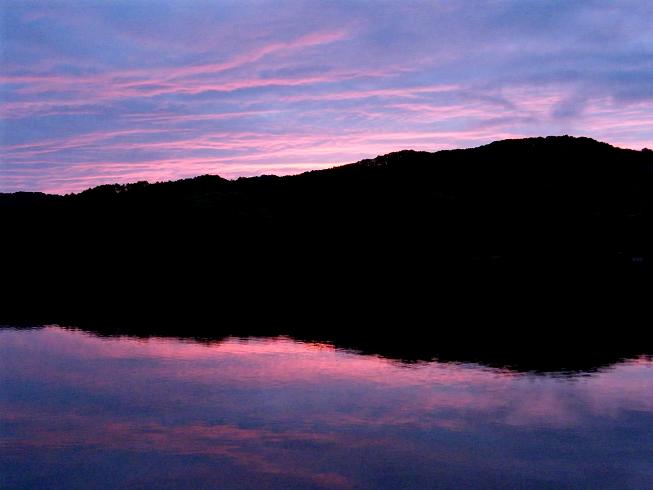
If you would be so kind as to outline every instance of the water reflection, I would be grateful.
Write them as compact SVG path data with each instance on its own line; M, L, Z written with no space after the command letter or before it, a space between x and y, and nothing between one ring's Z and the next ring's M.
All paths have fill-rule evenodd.
M422 362L409 364L338 349L329 344L299 342L288 338L226 339L216 343L164 338L100 337L85 332L49 327L31 330L0 329L0 482L2 487L139 487L166 486L196 488L315 487L423 488L428 487L545 487L642 488L653 486L653 361L641 355L579 376L546 376L461 362Z

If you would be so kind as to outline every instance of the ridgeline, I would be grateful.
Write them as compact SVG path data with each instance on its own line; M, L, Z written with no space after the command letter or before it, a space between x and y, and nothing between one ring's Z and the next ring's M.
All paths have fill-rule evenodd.
M434 152L402 151L348 165L286 177L266 176L229 180L209 175L172 182L105 185L67 196L20 192L0 195L4 259L2 309L5 320L53 321L86 318L116 323L138 321L174 322L192 317L212 324L229 322L366 324L380 320L423 325L421 318L462 324L480 319L546 321L572 308L577 320L591 317L622 319L644 308L653 240L653 152L620 149L589 139L563 136L500 141L479 148Z

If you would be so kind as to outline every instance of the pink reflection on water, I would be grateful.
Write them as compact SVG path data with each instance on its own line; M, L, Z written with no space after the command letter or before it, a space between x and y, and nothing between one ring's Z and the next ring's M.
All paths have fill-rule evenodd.
M281 443L306 441L322 444L344 443L334 436L304 432L287 431L277 432L261 429L247 429L229 425L194 423L176 426L165 425L158 422L108 421L100 415L86 414L53 414L47 411L31 411L27 410L13 411L3 410L2 420L6 422L33 424L33 431L29 437L18 440L2 439L2 446L12 451L24 449L56 450L80 446L105 450L117 450L141 453L160 451L177 455L200 455L228 459L238 465L263 473L288 475L298 479L323 485L349 487L347 479L338 474L314 472L297 465L291 466L284 464L283 460L277 462L278 455L267 454L270 450L266 446L277 446Z
M122 368L120 364L107 364L104 368L98 360L148 360L154 363L129 364L128 369L139 376L189 383L232 385L290 385L362 383L372 391L368 395L386 397L395 390L411 390L411 413L424 413L447 409L481 412L509 409L502 415L504 423L525 425L535 423L574 424L577 420L564 395L571 390L582 395L583 399L596 413L609 414L622 408L653 411L653 399L641 395L653 391L652 360L644 357L626 362L596 375L560 383L544 377L535 378L505 370L484 368L475 365L451 363L425 363L409 366L377 356L362 356L352 352L341 351L326 343L300 343L287 338L241 339L231 338L215 343L202 343L174 339L99 338L90 334L48 326L39 332L39 340L36 344L21 332L3 333L4 349L22 349L33 362L21 362L21 372L15 375L27 378L35 376L61 383L108 388L121 384L108 371ZM92 360L95 371L49 370L47 364L51 355L74 358L80 361ZM380 423L388 423L392 417L405 421L405 415L398 411ZM517 389L520 396L511 395Z
M379 357L338 350L329 344L296 342L288 338L241 339L233 338L211 344L173 339L102 338L76 330L49 327L31 331L0 330L0 377L23 386L41 386L32 397L0 397L0 427L11 427L13 431L0 430L0 447L10 452L90 448L137 453L159 452L183 456L196 455L224 460L255 473L283 475L321 486L351 486L347 475L322 468L324 454L341 459L343 451L393 451L416 458L460 464L470 456L446 450L444 446L411 437L416 431L431 438L438 434L474 434L492 427L508 430L591 430L598 420L611 420L634 411L653 415L653 365L652 359L643 357L608 368L590 376L568 379L557 379L457 363L422 363L410 366ZM42 393L59 392L68 402L63 407L40 397Z

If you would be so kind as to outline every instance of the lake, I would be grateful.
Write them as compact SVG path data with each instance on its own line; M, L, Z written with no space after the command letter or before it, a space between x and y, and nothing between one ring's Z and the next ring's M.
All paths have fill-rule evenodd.
M229 338L214 341L156 337L104 336L73 329L51 326L27 329L0 328L0 488L460 488L653 488L653 359L645 353L582 371L535 372L452 360L408 362L336 347L328 342L301 342L287 337Z

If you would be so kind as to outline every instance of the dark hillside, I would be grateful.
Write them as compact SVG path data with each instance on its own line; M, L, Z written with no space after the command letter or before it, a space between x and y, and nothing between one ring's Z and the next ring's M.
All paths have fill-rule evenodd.
M653 153L619 149L587 138L553 137L496 142L479 148L432 153L403 151L340 167L288 177L266 176L229 181L213 175L157 184L105 185L66 197L32 193L0 194L5 270L3 306L8 316L37 316L42 319L85 314L110 318L158 317L166 319L196 315L227 320L288 322L423 318L425 314L463 321L492 314L505 318L538 312L554 315L544 304L573 306L578 315L630 314L643 305L653 238Z

